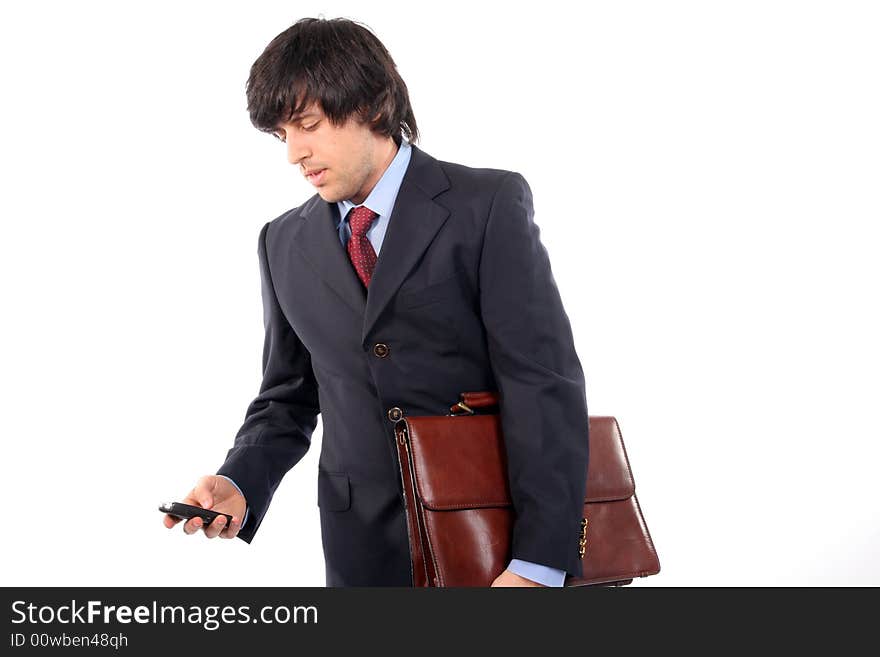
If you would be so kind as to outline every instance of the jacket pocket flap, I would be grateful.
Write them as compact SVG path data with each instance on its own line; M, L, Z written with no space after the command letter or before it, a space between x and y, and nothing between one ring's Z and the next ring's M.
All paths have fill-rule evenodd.
M401 289L398 298L398 303L401 308L412 308L429 304L434 302L461 295L461 284L460 275L456 274L437 282L414 290L410 289Z
M344 473L335 473L319 470L318 479L318 506L323 509L329 511L344 511L349 509L351 504L350 489L350 484L348 475Z

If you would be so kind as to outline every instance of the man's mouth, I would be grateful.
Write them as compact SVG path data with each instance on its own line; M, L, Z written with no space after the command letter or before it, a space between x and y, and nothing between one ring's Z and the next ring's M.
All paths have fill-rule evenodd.
M320 184L323 180L326 169L318 169L304 175L311 184L316 185Z

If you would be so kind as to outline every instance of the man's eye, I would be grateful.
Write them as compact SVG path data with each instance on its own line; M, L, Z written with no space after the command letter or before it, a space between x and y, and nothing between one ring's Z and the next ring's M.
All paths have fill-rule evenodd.
M321 121L315 123L308 126L302 126L299 128L303 131L313 131L317 128ZM286 142L286 139L278 133L272 133L278 140L282 142Z

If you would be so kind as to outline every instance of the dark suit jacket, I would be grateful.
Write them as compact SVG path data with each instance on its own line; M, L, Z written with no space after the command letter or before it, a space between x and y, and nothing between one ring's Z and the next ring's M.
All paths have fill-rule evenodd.
M533 215L531 190L520 173L440 162L415 146L396 201L367 295L335 231L336 207L316 196L266 224L258 237L265 333L262 383L219 473L231 477L245 494L251 514L238 535L248 543L254 538L281 478L306 454L319 412L323 418L323 437L319 459L318 492L327 585L412 585L411 565L393 428L398 415L445 415L462 391L499 390L502 431L507 451L510 487L516 513L511 556L581 575L578 547L588 456L588 419L583 372L573 344L572 334Z

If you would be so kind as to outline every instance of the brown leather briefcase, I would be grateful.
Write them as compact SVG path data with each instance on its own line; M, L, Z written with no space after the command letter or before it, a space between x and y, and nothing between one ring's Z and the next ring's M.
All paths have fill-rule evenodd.
M450 409L450 415L405 417L394 425L405 500L414 586L428 587L488 586L509 564L514 511L508 485L500 417L497 413L477 413L472 409L498 406L498 394L492 391L461 393L462 400ZM631 583L633 578L657 574L661 566L635 494L635 486L618 424L614 417L589 417L589 455L586 496L580 534L572 536L572 550L579 550L583 567L583 577L566 576L564 586L622 585Z

